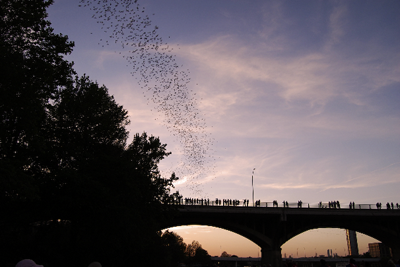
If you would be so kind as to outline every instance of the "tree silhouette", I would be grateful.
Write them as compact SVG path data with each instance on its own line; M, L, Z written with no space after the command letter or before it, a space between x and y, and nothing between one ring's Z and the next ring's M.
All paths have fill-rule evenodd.
M220 257L231 257L231 254L229 254L225 251L222 252Z
M54 34L49 21L46 20L46 9L53 1L25 1L3 0L0 6L0 56L1 60L0 69L0 150L1 187L6 192L1 196L2 201L15 200L38 199L39 195L34 179L26 177L27 171L23 170L34 163L38 155L45 149L42 138L39 133L46 123L49 101L53 99L59 87L67 85L73 73L72 64L64 60L63 56L69 54L72 50L74 43L69 41L67 37L60 34Z
M159 253L160 255L164 260L164 266L168 267L169 266L178 266L178 264L184 262L186 257L185 251L186 249L186 245L183 241L182 237L175 233L167 230L161 236L163 248Z
M178 179L173 173L168 179L161 176L158 169L158 163L170 154L158 138L145 133L134 135L132 142L127 146L128 131L126 127L129 122L126 111L109 94L107 88L92 81L87 76L77 77L70 64L62 57L71 52L73 45L66 36L55 34L46 18L46 9L53 1L30 0L22 1L4 0L0 6L0 56L2 60L0 82L0 185L1 213L8 215L0 217L0 242L3 249L1 259L6 265L13 265L22 257L30 257L49 266L85 265L94 260L101 261L106 266L126 266L135 258L138 265L142 259L152 266L162 265L162 258L151 257L153 249L162 249L161 237L157 232L160 228L159 224L173 215L174 209L170 204L178 195L170 193L174 181Z
M187 262L190 264L195 264L193 263L202 264L207 264L211 262L211 257L206 250L203 249L201 245L198 241L193 240L192 243L187 246L186 250L186 254L188 258Z
M200 247L196 249L196 251L195 255L193 259L194 262L202 264L210 264L211 262L211 257L207 251L200 246Z

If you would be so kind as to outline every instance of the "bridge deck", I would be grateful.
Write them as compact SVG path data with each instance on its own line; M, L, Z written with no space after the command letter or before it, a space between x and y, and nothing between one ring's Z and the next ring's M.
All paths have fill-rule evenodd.
M185 205L179 205L178 208L181 212L211 213L219 213L242 214L273 214L302 215L338 215L343 216L347 215L358 216L400 216L400 210L396 209L348 209L310 208L293 208L271 207L267 208L259 207L228 206Z

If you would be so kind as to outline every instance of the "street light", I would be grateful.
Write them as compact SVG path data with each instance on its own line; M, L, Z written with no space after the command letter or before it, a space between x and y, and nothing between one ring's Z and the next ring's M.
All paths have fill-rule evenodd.
M255 168L253 168L252 175L252 194L253 208L255 206L254 197L254 185L253 180L254 172Z

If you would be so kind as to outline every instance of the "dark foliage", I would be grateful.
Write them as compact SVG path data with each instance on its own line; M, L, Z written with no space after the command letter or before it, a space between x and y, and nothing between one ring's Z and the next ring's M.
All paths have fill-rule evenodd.
M204 250L199 242L194 240L191 244L187 245L186 252L186 257L187 255L186 261L188 265L198 264L207 265L211 263L211 257L206 250Z
M178 266L182 263L185 263L189 266L207 266L211 264L211 257L206 250L203 249L201 245L198 241L192 241L192 243L187 245L184 243L182 237L175 233L167 230L161 235L162 249L158 253L159 257L164 259L163 266L168 267Z
M173 267L178 266L186 260L186 255L185 253L186 249L186 245L183 241L182 237L173 232L167 230L161 235L162 249L158 253L160 257L164 259L164 267Z

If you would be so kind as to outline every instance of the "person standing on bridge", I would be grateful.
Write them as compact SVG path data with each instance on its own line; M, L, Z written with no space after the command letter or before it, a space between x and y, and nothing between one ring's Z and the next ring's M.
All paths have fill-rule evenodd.
M302 208L302 201L300 199L298 202L298 208Z

